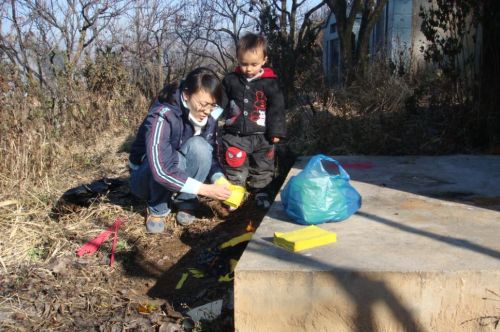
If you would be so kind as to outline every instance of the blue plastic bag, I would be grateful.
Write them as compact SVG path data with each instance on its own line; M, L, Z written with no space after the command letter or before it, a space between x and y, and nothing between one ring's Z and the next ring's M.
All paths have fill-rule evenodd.
M289 180L281 194L282 202L288 215L298 223L307 225L324 223L334 221L341 221L346 219L356 212L361 207L361 196L349 183L350 178L348 174L342 167L339 162L332 158L324 155L317 155L312 157L303 170Z

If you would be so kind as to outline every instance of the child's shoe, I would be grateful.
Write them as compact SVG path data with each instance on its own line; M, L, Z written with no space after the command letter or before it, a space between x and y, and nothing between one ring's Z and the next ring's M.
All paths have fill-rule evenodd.
M266 192L260 192L255 195L255 199L256 205L257 207L263 209L267 209L270 207L271 203L269 196Z
M191 211L185 210L179 210L176 215L176 220L179 225L184 226L188 226L192 224L194 222L195 218Z
M166 217L162 216L148 215L146 221L146 228L149 233L161 233L164 231L165 225L165 221Z

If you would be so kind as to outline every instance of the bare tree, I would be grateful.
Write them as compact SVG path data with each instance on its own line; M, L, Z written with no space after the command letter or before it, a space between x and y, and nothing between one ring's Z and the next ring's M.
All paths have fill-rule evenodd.
M308 51L311 42L318 33L320 20L315 17L315 13L323 5L322 1L312 6L305 0L197 0L185 3L156 0L65 0L3 0L0 4L7 14L2 21L9 23L0 30L0 48L4 58L20 67L27 77L37 79L41 85L55 91L59 79L74 80L82 64L83 54L92 59L97 49L115 49L123 59L127 59L137 85L146 96L152 96L167 82L178 79L195 67L201 65L211 65L221 72L227 72L235 66L235 45L243 31L262 30L273 43L271 48L276 55L274 63L285 82L294 82L297 65ZM270 20L277 18L278 32L272 29L263 30L266 14L273 16Z
M14 64L19 66L22 70L27 78L31 80L33 77L37 77L43 84L45 82L42 73L34 67L34 63L31 60L30 52L33 51L28 46L33 39L33 23L19 17L18 9L16 1L2 1L2 14L5 13L5 15L2 19L2 27L0 30L0 48L5 56ZM4 22L8 22L5 25L8 29L4 29Z
M358 41L356 47L355 60L355 64L359 68L359 72L360 72L362 76L365 71L367 66L369 46L369 42L370 36L382 12L388 1L389 0L366 0L362 8L362 15L360 28L358 37Z
M209 52L209 57L216 63L223 72L229 71L236 64L235 50L238 39L243 31L255 29L256 25L255 19L248 13L249 1L227 0L206 1L206 10L209 15L208 19L204 21L202 28L203 35L198 38L212 46L213 52Z
M204 0L199 0L185 6L182 11L182 15L177 17L175 24L175 31L180 43L175 56L175 60L180 61L179 67L182 78L190 71L201 64L203 61L204 55L201 54L202 52L197 51L198 42L203 34L201 28L204 21L209 17L205 10L206 6Z
M344 80L348 85L352 80L355 69L361 76L366 68L368 52L369 38L377 21L388 0L324 0L335 16L340 43L340 53L343 70ZM353 35L353 28L356 17L361 12L361 23L356 45L353 45L354 40Z
M10 59L23 69L28 78L34 76L39 79L40 83L53 91L54 83L49 83L48 75L53 76L61 73L71 80L80 61L83 51L90 46L111 21L122 14L130 0L110 0L106 1L90 0L47 1L29 0L11 0L8 4L4 2L3 6L8 12L6 19L11 27L9 35L0 34L0 47Z
M307 0L255 0L251 3L259 10L260 28L267 36L271 46L273 66L278 69L283 81L289 83L284 86L285 95L288 96L295 91L296 74L300 64L304 61L313 50L316 38L321 29L323 18L315 15L325 5L325 1L321 1L312 6Z
M184 6L179 4L173 4L158 0L143 0L136 2L136 6L131 14L129 15L130 21L125 23L133 27L129 33L128 40L123 40L123 46L124 50L132 55L131 60L131 67L133 68L134 78L139 87L147 96L151 96L157 93L165 83L171 81L171 65L169 61L169 54L174 46L173 45L177 40L175 29L177 18Z

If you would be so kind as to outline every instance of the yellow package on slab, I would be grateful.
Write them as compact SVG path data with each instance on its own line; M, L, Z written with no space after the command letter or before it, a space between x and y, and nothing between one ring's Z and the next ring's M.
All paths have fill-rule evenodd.
M312 225L301 229L285 233L279 232L275 232L273 241L276 245L291 251L295 252L320 246L336 242L336 234L322 229L316 226Z

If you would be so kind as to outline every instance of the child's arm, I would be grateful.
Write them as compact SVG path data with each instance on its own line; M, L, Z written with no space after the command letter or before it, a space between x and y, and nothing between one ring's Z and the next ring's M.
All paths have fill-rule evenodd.
M280 139L286 137L286 127L284 98L282 93L278 85L278 81L275 79L273 79L268 86L267 91L265 91L267 100L266 121L266 136L270 139L272 143L278 143Z

